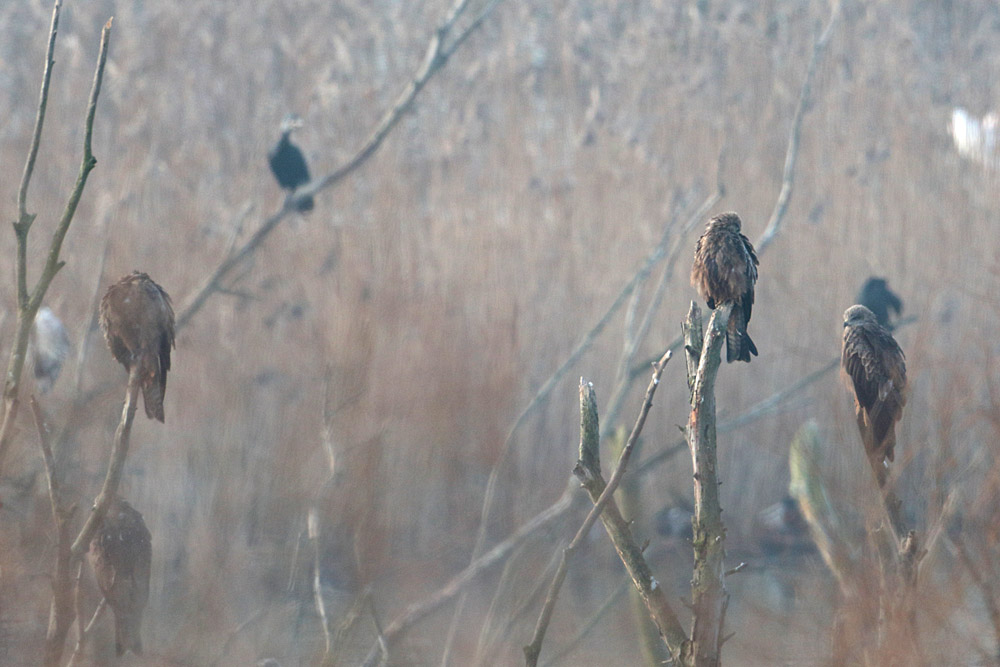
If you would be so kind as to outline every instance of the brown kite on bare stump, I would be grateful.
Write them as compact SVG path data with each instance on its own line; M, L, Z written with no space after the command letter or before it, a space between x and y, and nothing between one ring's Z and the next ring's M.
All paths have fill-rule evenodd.
M111 503L101 526L91 542L89 555L98 585L113 613L115 621L116 655L121 656L127 649L138 655L142 655L141 630L142 615L148 599L151 557L151 536L140 513L119 497Z
M697 243L691 277L692 284L706 301L709 308L714 310L717 304L729 303L733 305L727 328L727 362L740 361L750 362L752 355L758 355L757 349L747 332L747 325L750 320L759 263L754 248L746 236L741 233L741 220L737 214L731 212L718 215L708 222L705 233L700 237Z
M844 324L842 365L853 386L856 402L857 424L868 456L880 487L884 486L888 475L887 462L894 461L895 425L901 417L906 400L906 370L903 352L889 331L879 323L874 313L863 305L854 305L844 312Z
M133 364L138 365L147 418L164 421L163 400L170 363L170 351L174 344L174 315L169 295L145 273L133 272L113 284L102 299L100 306L100 324L108 345L114 357L130 371Z

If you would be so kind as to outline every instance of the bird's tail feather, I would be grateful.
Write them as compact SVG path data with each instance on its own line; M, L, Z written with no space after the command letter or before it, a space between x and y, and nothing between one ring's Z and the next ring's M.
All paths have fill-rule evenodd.
M148 354L142 365L142 384L144 407L148 418L164 422L163 395L163 387L165 383L162 379L158 359Z
M728 323L726 339L727 343L727 362L742 361L751 362L751 354L756 357L759 353L754 343L746 331L746 326L742 316L742 312L735 307Z
M143 651L142 646L140 630L141 622L141 615L137 614L115 614L115 628L116 656L121 657L127 649L137 656L141 656Z

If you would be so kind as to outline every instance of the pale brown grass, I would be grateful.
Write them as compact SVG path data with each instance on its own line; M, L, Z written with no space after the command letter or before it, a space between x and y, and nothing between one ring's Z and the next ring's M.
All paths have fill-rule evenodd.
M428 88L379 153L339 188L319 195L315 213L280 227L232 285L245 296L216 295L180 336L166 400L167 425L138 422L124 488L155 536L153 593L144 630L150 652L183 665L214 660L231 631L263 607L267 614L233 643L223 665L274 655L289 664L315 659L322 646L301 554L292 593L285 590L308 505L318 501L329 532L357 542L327 564L334 573L357 551L384 622L466 564L485 485L513 418L615 296L659 237L677 193L699 201L711 191L722 146L727 195L714 212L738 209L752 239L761 233L779 190L788 126L825 2L772 3L691 19L693 2L503 4ZM997 8L986 1L943 6L914 1L848 4L818 73L785 230L763 257L751 332L762 353L751 365L722 369L719 408L735 415L838 354L841 314L868 273L885 275L920 321L899 332L913 388L900 430L902 489L922 528L954 485L961 487L972 520L991 511L976 490L995 481L996 406L986 381L997 376L997 194L995 177L955 155L946 132L953 104L983 114L996 102ZM40 213L30 250L41 253L78 166L82 113L100 26L114 13L114 36L93 146L98 162L66 243L66 264L47 300L80 340L89 320L94 272L108 243L103 285L136 267L150 273L181 304L219 260L241 209L252 203L251 227L282 200L263 159L285 111L298 111L307 122L298 139L317 175L348 156L413 72L444 3L316 2L260 2L252 13L236 2L69 3L59 43L50 113L28 208ZM720 449L724 505L734 546L749 542L752 516L784 493L788 441L804 419L816 418L829 445L827 473L844 515L863 522L870 485L844 384L832 375L807 390L790 408L727 436ZM490 532L496 539L558 496L575 457L577 375L594 380L601 402L608 400L621 341L613 325L515 439ZM5 664L31 664L44 634L51 549L41 477L24 498L3 497L0 602ZM36 2L0 7L0 75L6 95L0 194L10 216L31 127L49 10ZM84 370L84 388L109 387L70 442L68 480L85 508L101 474L125 379L96 336ZM965 613L962 632L933 650L994 651L989 633L968 641L985 616L968 612L969 584L950 557L935 561L926 594L941 603L927 623L947 638L949 619ZM762 641L751 633L757 594L749 584L730 616L738 633L725 655L741 664L822 660L824 647ZM824 643L834 604L825 573L815 567L783 575L818 593L765 627ZM644 434L646 455L675 440L686 415L681 365L670 367ZM642 355L651 355L676 335L690 298L684 258ZM402 664L435 663L448 617L442 614L411 632L393 655ZM574 660L599 664L609 654L635 656L623 607ZM690 486L688 463L679 458L642 481L649 512ZM343 485L331 492L320 442L328 374L331 433L342 453ZM4 472L13 478L41 468L27 420ZM555 647L598 602L565 597L550 641ZM620 572L611 560L574 580L582 588L609 592ZM55 425L64 422L74 363L44 405ZM498 660L517 660L530 617L508 639ZM469 615L483 614L493 593L489 580L477 586ZM686 565L658 575L683 589ZM457 646L471 651L480 630L473 622ZM13 288L0 283L0 309L13 310ZM13 258L13 234L0 233L0 256ZM0 321L0 341L7 350L14 322ZM96 641L106 656L109 628Z

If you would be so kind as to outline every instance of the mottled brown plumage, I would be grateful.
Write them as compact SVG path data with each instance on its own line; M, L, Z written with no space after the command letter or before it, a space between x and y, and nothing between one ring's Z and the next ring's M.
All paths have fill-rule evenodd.
M170 363L170 351L174 344L174 316L169 295L145 273L133 272L110 286L100 303L100 325L114 358L130 370L133 364L138 364L146 414L149 418L164 421L163 400Z
M727 330L727 362L751 360L751 354L757 356L758 350L746 331L754 301L754 289L758 274L758 261L754 248L746 236L741 233L741 222L738 214L730 212L718 215L708 222L706 230L697 243L691 277L692 284L712 310L718 304L729 303L733 304Z
M842 366L851 382L856 401L857 422L864 446L875 470L880 486L884 484L887 477L886 461L894 461L895 425L901 417L906 400L906 370L903 352L889 331L879 324L874 313L863 305L855 305L845 310L842 356Z
M142 655L141 629L142 615L148 599L151 557L151 536L144 522L141 514L120 498L116 498L110 506L102 524L91 542L89 556L98 585L113 613L115 621L116 655L121 656L128 649L137 655Z

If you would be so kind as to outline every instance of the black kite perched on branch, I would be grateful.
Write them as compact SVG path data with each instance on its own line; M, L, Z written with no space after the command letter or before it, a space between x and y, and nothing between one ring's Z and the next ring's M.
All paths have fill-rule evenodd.
M120 657L128 649L137 655L142 655L141 629L142 615L148 599L151 557L151 536L140 513L119 497L111 503L101 526L91 542L89 555L98 586L115 616L115 629L116 653Z
M100 304L100 325L113 356L130 371L132 364L138 364L147 418L164 421L163 400L170 363L170 351L174 344L174 315L169 295L146 274L136 271L124 277L109 287Z
M859 292L855 303L863 305L873 312L879 324L891 331L894 327L890 323L889 310L893 311L898 316L902 313L903 305L901 299L888 287L886 279L872 276L868 278Z
M706 301L710 309L715 309L717 304L733 303L727 330L727 362L751 360L751 354L757 356L758 350L746 331L751 315L759 262L751 242L741 232L741 222L738 214L730 212L718 215L708 222L706 230L697 243L691 277L692 284Z
M903 352L889 331L879 324L874 313L863 305L853 305L844 312L842 365L853 386L856 402L857 422L865 449L875 471L880 486L884 485L887 475L887 462L894 461L895 425L900 418L906 401L906 370Z

